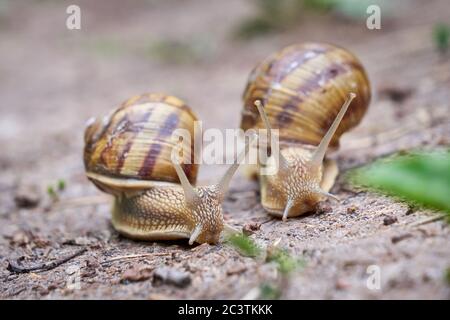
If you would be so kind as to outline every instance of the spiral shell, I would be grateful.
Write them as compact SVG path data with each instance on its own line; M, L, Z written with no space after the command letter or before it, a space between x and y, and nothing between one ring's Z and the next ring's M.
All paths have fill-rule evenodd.
M183 167L187 177L193 185L196 181L198 166L193 162L194 150L194 123L197 119L189 107L182 101L175 97L161 94L144 94L130 99L125 102L116 110L104 118L90 121L85 131L84 163L88 177L92 180L97 180L109 186L127 188L150 185L154 181L178 183L179 179L171 161L171 155L172 149L178 142L172 138L172 133L177 129L186 129L190 132L191 141L182 141L183 151L190 150L190 152L184 152Z
M318 43L307 43L298 45L289 46L270 56L255 67L250 76L243 95L244 107L242 114L241 128L245 130L256 127L263 128L263 124L254 105L255 100L260 100L264 102L268 118L274 129L279 129L280 142L313 145L318 145L338 113L350 91L356 93L356 97L340 125L329 146L333 148L338 147L340 137L343 133L356 126L362 118L369 104L371 94L369 82L364 69L356 57L345 49L328 44Z

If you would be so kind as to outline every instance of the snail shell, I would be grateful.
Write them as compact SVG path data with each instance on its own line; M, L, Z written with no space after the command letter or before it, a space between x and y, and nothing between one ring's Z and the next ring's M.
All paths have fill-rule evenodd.
M202 242L216 242L223 227L220 206L213 204L202 211L193 212L186 204L184 192L171 157L172 150L179 142L171 138L175 129L185 129L190 132L191 141L180 141L184 157L181 162L190 164L180 165L188 182L195 184L199 165L193 164L194 124L197 118L186 104L178 98L162 94L145 94L129 99L109 115L101 119L90 120L85 132L84 162L87 176L100 190L113 194L115 198L112 215L112 223L116 230L128 237L147 240L160 240L184 238L190 238L197 226L202 222L202 230L197 232L193 241ZM198 193L207 193L208 189L198 188Z
M349 92L356 92L356 97L331 140L330 147L337 148L342 134L358 124L366 112L370 99L370 85L365 71L358 59L345 49L333 45L321 43L306 43L289 46L271 55L256 66L251 73L243 95L244 107L242 114L241 128L245 130L252 128L264 128L263 124L257 110L254 106L255 101L259 100L264 102L267 115L273 128L279 129L279 136L280 142L311 145L316 146L328 130L341 108Z
M172 163L171 158L172 148L178 143L171 138L173 132L177 129L187 129L194 138L194 122L198 119L186 104L176 97L160 94L145 94L140 96L136 96L128 100L120 107L108 116L103 119L91 121L86 128L85 135L84 163L88 177L102 189L102 182L107 185L108 190L116 188L121 190L135 188L139 189L154 185L155 181L179 183L179 179ZM182 141L183 151L190 148L190 152L182 152L187 157L192 159L183 159L183 169L189 181L195 185L199 165L193 164L194 146L193 137L191 141Z

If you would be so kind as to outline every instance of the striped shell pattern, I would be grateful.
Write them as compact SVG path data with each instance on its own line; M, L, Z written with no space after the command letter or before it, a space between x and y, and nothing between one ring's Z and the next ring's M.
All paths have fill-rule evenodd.
M95 119L89 123L85 131L84 162L88 176L92 175L103 177L120 185L121 181L130 185L147 181L158 181L178 183L179 179L171 162L171 152L176 142L172 138L172 133L177 129L185 129L189 131L191 136L191 142L183 141L183 150L189 150L192 152L183 152L185 156L181 163L193 163L194 133L194 123L197 119L189 107L182 101L175 97L162 94L144 94L130 99L125 102L108 116L102 119ZM183 168L190 182L195 185L198 168L197 164L183 164Z
M241 128L245 130L256 127L264 128L263 124L254 105L255 100L261 100L264 104L270 123L274 129L279 129L281 142L311 145L318 145L329 128L350 92L356 93L356 98L352 103L331 142L330 146L334 148L338 147L341 135L358 124L366 111L370 100L370 87L366 73L361 64L355 56L343 48L321 43L307 43L287 47L269 57L256 66L250 75L246 88L243 95L244 107L242 113Z

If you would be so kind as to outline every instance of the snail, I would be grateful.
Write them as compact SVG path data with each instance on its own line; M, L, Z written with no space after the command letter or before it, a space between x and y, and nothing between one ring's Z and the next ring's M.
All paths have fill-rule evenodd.
M112 225L120 233L131 238L145 240L164 240L188 238L191 245L195 242L202 243L217 243L223 231L234 229L224 224L221 205L230 182L249 146L245 148L216 185L194 187L197 178L198 166L193 160L194 136L194 122L198 119L190 108L178 98L162 94L144 94L129 99L109 115L102 119L94 119L88 122L85 132L84 163L87 177L102 191L112 194L115 198L112 211ZM178 141L171 136L177 128L190 131L190 139ZM191 164L181 164L176 151L182 154L182 160Z
M363 67L357 58L347 50L333 45L321 43L305 43L286 47L270 56L257 65L250 74L243 96L244 107L242 113L241 128L245 130L252 128L267 128L269 138L273 134L271 126L279 130L278 139L268 140L269 147L276 147L280 151L277 158L269 155L266 167L274 166L278 169L274 175L260 175L256 167L251 170L252 175L259 175L262 205L270 214L280 217L284 220L314 210L316 204L324 198L338 198L328 192L334 184L338 171L336 163L324 158L328 150L338 149L340 136L360 123L369 105L371 94L369 81Z

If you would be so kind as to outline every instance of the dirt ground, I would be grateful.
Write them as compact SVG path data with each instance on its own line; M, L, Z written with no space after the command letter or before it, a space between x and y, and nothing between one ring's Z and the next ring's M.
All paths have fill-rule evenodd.
M121 237L110 226L110 201L85 178L82 157L84 123L88 118L104 114L132 95L145 92L166 92L187 100L206 127L235 128L239 123L242 93L249 72L257 61L285 45L308 40L334 42L356 53L366 67L372 83L374 96L369 111L360 126L343 137L340 150L335 154L342 172L396 151L417 148L447 148L450 144L450 58L440 55L433 46L432 29L437 22L450 22L450 4L446 1L401 1L403 10L382 17L382 30L369 31L363 21L357 22L315 13L303 16L297 25L289 30L248 41L235 41L230 36L234 27L254 10L251 2L242 0L218 1L182 0L159 1L77 1L82 11L82 30L65 29L66 7L74 1L6 1L0 12L0 146L0 297L6 299L197 299L239 299L276 276L272 265L241 255L225 244L188 246L187 241L165 242L136 242ZM238 227L251 222L264 223L252 237L263 246L281 237L281 245L304 260L304 267L293 275L283 289L282 298L293 299L449 299L450 289L444 275L450 266L450 232L447 224L441 220L430 222L435 213L414 208L392 199L352 188L341 176L332 191L343 200L340 204L325 201L317 212L284 222L270 219L259 203L258 185L240 174L234 179L224 207L226 221ZM174 63L155 56L151 45L168 39L198 43L201 49L191 61ZM8 270L9 262L30 266L59 259L75 253L79 254L61 265L42 272L16 273ZM380 267L381 285L380 290L369 290L367 268L372 265ZM202 166L199 182L206 183L217 180L218 166ZM158 283L155 274L163 272L165 266L179 273L172 283ZM55 185L60 178L66 182L55 203L47 191L48 185ZM71 279L80 279L79 288L67 284ZM131 258L122 257L137 254L146 256Z

